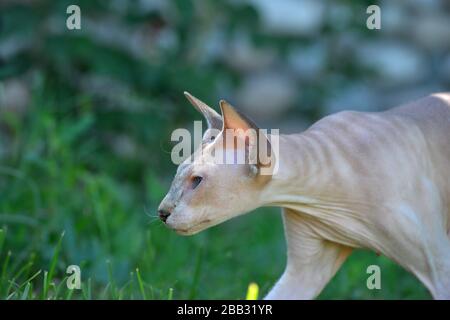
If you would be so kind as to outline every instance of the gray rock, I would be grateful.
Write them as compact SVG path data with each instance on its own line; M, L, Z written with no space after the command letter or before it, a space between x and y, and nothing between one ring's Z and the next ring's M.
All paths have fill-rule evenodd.
M291 50L288 56L288 62L294 72L301 78L305 79L309 79L314 78L320 75L324 70L327 61L326 48L324 44L318 42L311 46L305 47L297 47Z
M348 57L352 55L361 45L363 39L360 33L350 30L348 30L339 34L336 38L332 39L332 46L329 47L331 51L330 51L329 55L332 57L340 56L341 57Z
M345 110L368 111L377 111L379 107L378 103L377 94L373 89L365 85L357 84L353 84L342 90L333 95L327 99L324 104L325 108L325 114L330 114Z
M276 53L274 48L257 48L252 44L249 36L244 32L238 32L232 40L227 46L226 50L222 50L223 58L228 65L237 70L246 72L260 70L269 66L276 60Z
M404 6L405 7L409 7L417 10L423 12L435 12L439 10L442 6L445 0L414 0L412 1L405 1ZM390 0L384 0L387 2Z
M412 31L415 37L415 41L421 45L427 48L434 50L440 48L447 49L445 48L450 48L450 15L443 13L432 13L428 14L424 14L417 18L414 22L414 28L410 31Z
M398 2L386 1L381 6L381 30L390 33L388 34L399 33L408 33L410 30L411 18L405 10L404 5Z
M380 96L383 109L387 109L401 105L415 100L424 97L433 93L444 91L448 91L448 87L447 89L437 82L436 82L405 88L400 90L397 89L388 91L384 91L383 95Z
M267 31L274 34L293 35L311 35L317 32L323 23L325 10L325 4L322 2L311 0L280 0L276 1L272 0L247 0L252 3L260 14L263 26Z
M362 66L376 71L380 78L380 80L384 85L388 85L410 84L422 80L425 76L427 72L427 64L425 58L418 49L407 45L385 40L386 41L366 42L361 44L357 51L357 60Z
M366 111L375 111L379 110L380 106L379 97L378 93L369 85L357 84L351 84L346 88L342 90L338 91L328 99L325 103L325 114L330 114L345 110Z
M450 54L448 54L443 60L440 68L440 72L442 75L445 80L450 81Z
M191 51L194 51L196 56L196 60L201 64L207 65L219 59L222 59L226 50L226 44L228 43L225 36L224 30L217 26L215 26L207 30L204 30L199 36Z
M25 81L13 78L0 83L0 112L14 112L20 114L22 114L26 112L30 99L30 89L28 85Z
M297 93L297 87L291 77L283 73L275 72L266 72L252 75L247 78L237 93L238 106L246 110L249 114L257 116L259 120L264 120L279 116L288 110L294 103Z

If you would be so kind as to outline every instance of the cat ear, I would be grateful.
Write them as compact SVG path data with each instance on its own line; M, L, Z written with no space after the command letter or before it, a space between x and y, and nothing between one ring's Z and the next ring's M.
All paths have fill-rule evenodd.
M225 100L220 100L220 106L222 114L223 122L223 129L241 129L245 130L250 129L259 130L258 126L251 120L242 113L238 111Z
M210 107L205 103L193 96L189 93L188 92L184 92L184 94L189 101L204 117L207 123L208 127L208 129L215 129L219 130L222 129L222 119L221 117L215 110Z
M255 123L224 100L220 100L220 105L222 114L223 124L222 129L224 133L228 130L233 130L247 133L247 137L245 139L245 146L248 150L250 159L255 159L251 172L259 172L260 167L270 167L272 162L275 161L271 151L271 145L269 140L266 136ZM254 135L252 140L250 137L249 132Z

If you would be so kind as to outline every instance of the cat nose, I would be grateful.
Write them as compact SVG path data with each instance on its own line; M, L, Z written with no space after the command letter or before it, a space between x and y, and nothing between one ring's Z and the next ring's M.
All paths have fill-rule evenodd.
M169 217L171 213L170 212L166 210L160 209L159 211L158 209L158 213L160 218L163 222L166 222L167 218Z

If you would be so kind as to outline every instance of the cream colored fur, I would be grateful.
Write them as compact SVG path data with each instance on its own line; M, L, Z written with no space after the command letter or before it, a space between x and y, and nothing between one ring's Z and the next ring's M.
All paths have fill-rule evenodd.
M367 248L387 256L415 275L429 290L435 299L450 299L450 93L440 93L384 112L370 113L346 111L323 118L303 133L280 136L279 153L274 159L278 164L278 171L268 178L253 177L247 173L247 165L181 165L171 189L159 207L169 210L171 214L165 223L182 234L191 234L261 206L282 206L288 252L285 272L268 295L266 299L311 299L317 296L334 275L354 248ZM225 102L221 102L222 114L226 127L245 127L247 123ZM194 172L205 176L203 189L191 190L188 181ZM218 141L201 148L218 147Z

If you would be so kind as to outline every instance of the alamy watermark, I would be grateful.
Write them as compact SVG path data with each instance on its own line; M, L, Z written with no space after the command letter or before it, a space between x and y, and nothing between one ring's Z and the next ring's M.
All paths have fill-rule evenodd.
M202 121L194 121L194 134L184 128L179 128L173 131L171 137L171 141L178 143L172 148L171 157L172 162L177 165L184 163L203 163L226 164L243 164L258 165L260 175L270 175L276 173L278 169L277 159L279 154L279 129L270 129L270 135L267 129L226 129L222 130L214 129L209 129L208 136L210 141L203 141L202 128ZM195 146L203 146L192 153L192 141Z
M79 30L81 29L81 10L79 6L77 5L69 5L66 10L66 13L70 15L66 18L66 25L67 29L72 30L76 29Z
M378 30L381 29L381 10L379 6L377 5L371 5L367 7L366 12L366 13L371 15L366 19L366 25L369 30L374 30L374 29Z
M70 291L75 289L80 290L81 288L81 270L79 266L77 265L69 265L66 270L66 274L70 274L69 275L66 282L67 287Z
M367 278L366 285L369 290L373 290L375 289L380 290L381 288L381 268L377 265L371 265L367 267L366 272L366 273L371 275Z
M79 6L72 4L67 7L66 12L69 15L66 20L66 26L68 30L81 30L81 10ZM371 15L367 17L366 23L366 27L370 30L381 30L381 8L377 5L371 5L366 8L366 13Z

